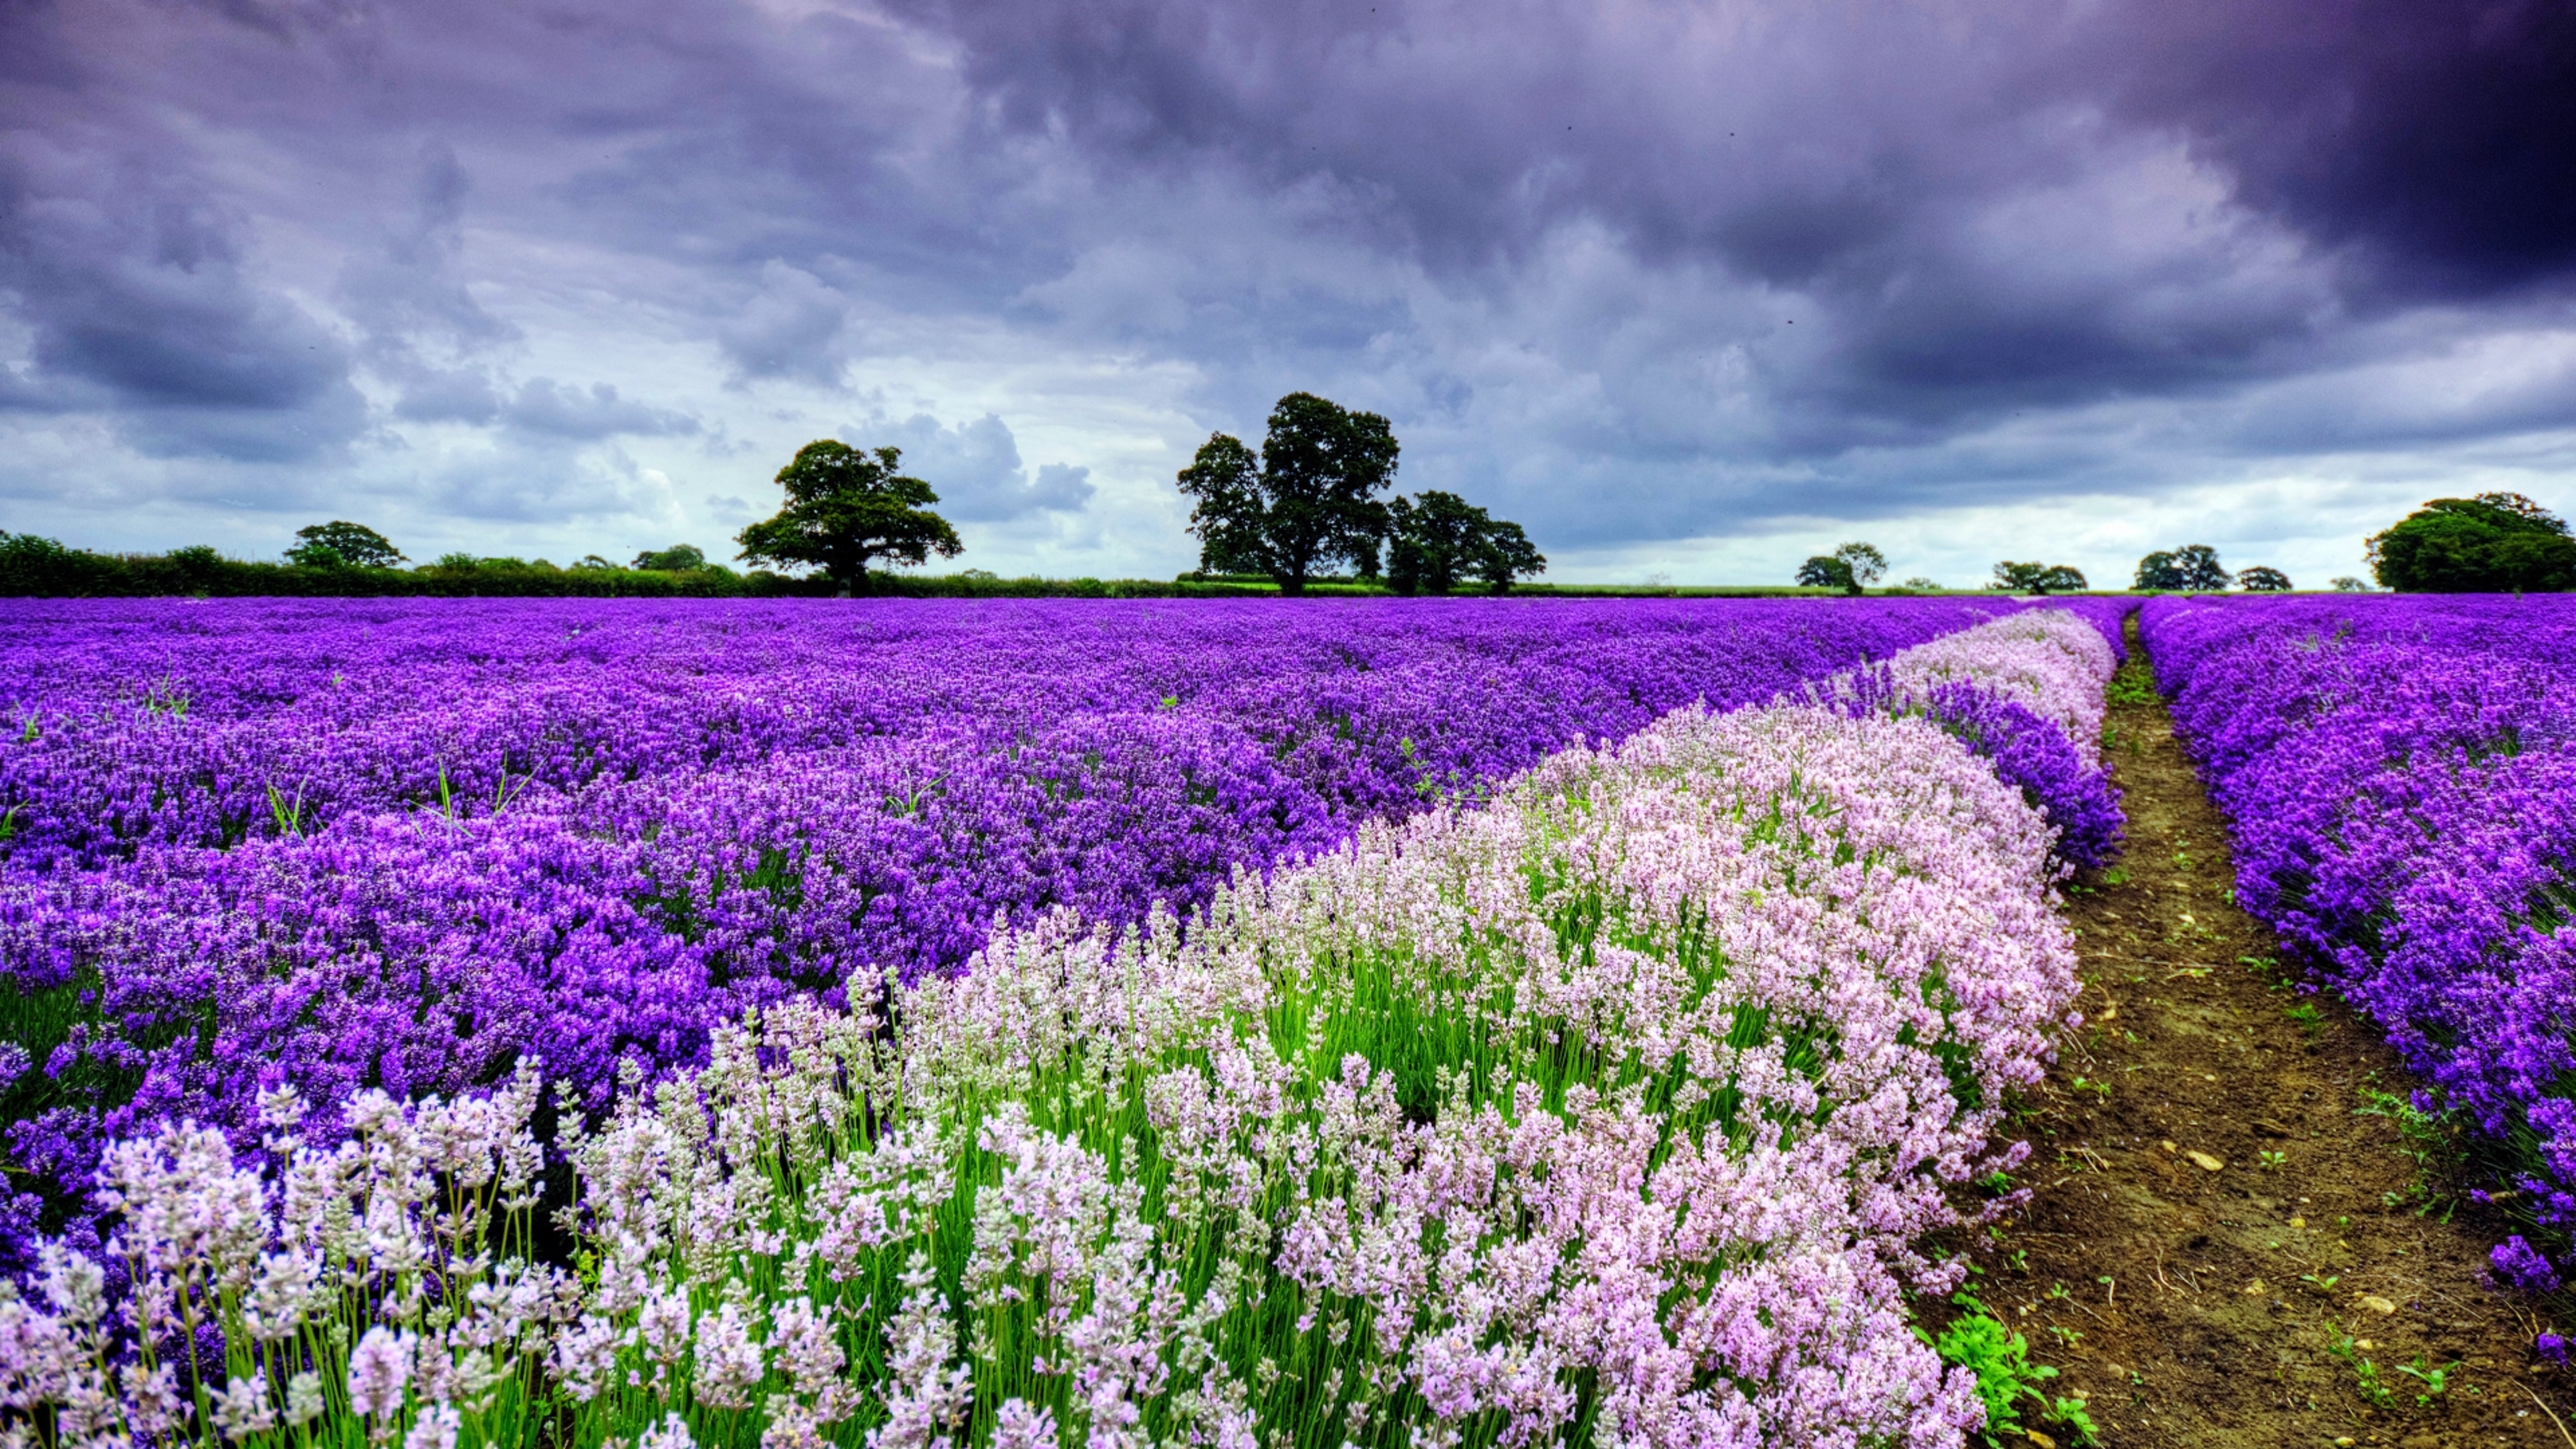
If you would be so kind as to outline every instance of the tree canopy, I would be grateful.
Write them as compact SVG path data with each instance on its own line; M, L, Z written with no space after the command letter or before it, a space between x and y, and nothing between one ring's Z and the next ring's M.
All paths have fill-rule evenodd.
M828 438L807 444L775 478L787 494L786 505L773 518L751 525L736 536L741 560L792 567L815 567L846 590L866 591L868 563L881 558L918 566L933 553L952 558L964 548L950 523L928 508L938 500L929 483L899 474L900 448L882 446L869 453Z
M2511 493L2483 493L2468 499L2436 499L2367 542L2367 554L2374 576L2383 587L2409 592L2501 592L2525 590L2563 590L2576 586L2576 538L2570 538L2568 524L2527 497Z
M2282 571L2266 566L2253 566L2239 572L2236 579L2238 586L2249 593L2289 592L2293 587L2292 581Z
M2085 575L2070 566L2008 561L1998 563L1994 569L1994 579L1987 585L1990 589L2041 595L2052 593L2081 591L2088 587Z
M1810 557L1801 564L1796 576L1796 583L1803 587L1837 588L1854 595L1861 591L1850 563L1831 554Z
M1505 594L1517 577L1544 573L1546 561L1516 522L1492 519L1475 553L1471 572L1493 595Z
M1365 577L1378 574L1380 540L1388 527L1388 509L1373 496L1391 485L1400 449L1386 417L1351 410L1302 391L1281 397L1270 416L1260 456L1235 437L1216 432L1177 477L1179 489L1196 500L1189 526L1202 543L1201 570L1219 574L1267 573L1285 594L1297 595L1323 566L1341 562Z
M406 559L384 536L365 526L337 520L327 523L308 526L297 531L298 543L284 555L290 563L311 567L389 568Z
M2231 581L2214 548L2203 544L2191 544L2175 550L2150 552L2139 561L2133 586L2138 591L2171 592L2215 592L2227 589Z
M1847 542L1838 546L1832 555L1849 569L1855 589L1873 584L1887 572L1888 564L1884 555L1873 545L1866 542Z
M1475 578L1494 593L1506 592L1516 577L1544 572L1545 562L1516 523L1493 519L1487 510L1450 493L1428 489L1413 499L1397 498L1387 504L1388 583L1400 594L1449 593L1465 578Z
M1801 564L1795 579L1800 586L1838 588L1852 595L1859 595L1867 585L1884 576L1888 567L1886 558L1874 545L1864 542L1848 542L1838 546L1831 554L1812 556Z
M703 551L691 544L679 543L665 549L641 551L628 567L638 570L676 572L703 570L708 564Z

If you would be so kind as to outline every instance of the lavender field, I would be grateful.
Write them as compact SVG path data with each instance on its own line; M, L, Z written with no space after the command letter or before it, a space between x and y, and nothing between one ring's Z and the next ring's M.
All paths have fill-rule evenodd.
M2576 606L2563 595L2257 600L2156 599L2141 620L2177 723L2237 836L2239 900L2276 929L2301 966L2313 966L2381 1026L2428 1085L2416 1108L2465 1118L2494 1160L2495 1199L2535 1231L2496 1250L2499 1276L2529 1289L2555 1288L2572 1267L2569 1232L2576 1227L2576 939L2567 929L2576 904L2576 692Z
M1965 1184L2017 1159L1997 1134L2006 1093L2038 1079L2076 991L2054 883L2115 848L2121 821L2097 754L2120 601L1802 600L1709 602L1109 603L21 603L0 621L0 966L8 986L6 1250L29 1291L0 1303L0 1406L43 1414L60 1443L816 1445L1293 1445L1952 1443L1987 1419L1976 1378L1906 1332L1905 1296L1956 1284L1923 1239L1977 1211Z

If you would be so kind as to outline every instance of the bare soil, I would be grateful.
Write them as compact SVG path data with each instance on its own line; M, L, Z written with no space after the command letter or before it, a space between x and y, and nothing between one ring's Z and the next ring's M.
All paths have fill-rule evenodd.
M2130 825L2124 860L2069 890L2085 985L2078 1005L2088 1019L2044 1085L2020 1104L2033 1155L2015 1180L2031 1197L1979 1242L1973 1292L2030 1340L2033 1358L2061 1368L2055 1391L2086 1395L2102 1443L2115 1446L2576 1446L2549 1413L2576 1429L2576 1379L2532 1355L2536 1308L2487 1286L2487 1252L2509 1229L2492 1210L2461 1197L2438 1132L2408 1134L2389 1112L2415 1086L2374 1030L2330 995L2298 991L2268 932L2233 905L2233 870L2222 825L2158 701L2117 703L2110 752Z

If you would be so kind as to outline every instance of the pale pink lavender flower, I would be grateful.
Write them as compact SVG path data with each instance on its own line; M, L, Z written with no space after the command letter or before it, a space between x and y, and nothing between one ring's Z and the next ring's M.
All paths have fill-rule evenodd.
M212 1396L216 1425L226 1438L237 1442L270 1431L277 1424L277 1411L264 1378L255 1376L248 1379L234 1378L219 1392Z
M456 1449L461 1425L461 1414L453 1404L441 1402L428 1405L418 1414L403 1440L403 1449Z
M764 1356L740 1301L726 1301L713 1313L702 1316L697 1323L694 1386L698 1400L719 1408L744 1409L751 1407L753 1390L765 1374Z
M414 1335L378 1324L367 1329L353 1348L349 1360L347 1392L351 1408L360 1415L372 1418L390 1414L400 1408L413 1371Z
M636 1440L636 1449L696 1449L696 1442L685 1420L678 1413L670 1413L656 1426L646 1429Z
M998 1410L990 1449L1060 1449L1057 1425L1051 1410L1043 1406L1033 1407L1020 1398L1013 1398L1003 1403Z

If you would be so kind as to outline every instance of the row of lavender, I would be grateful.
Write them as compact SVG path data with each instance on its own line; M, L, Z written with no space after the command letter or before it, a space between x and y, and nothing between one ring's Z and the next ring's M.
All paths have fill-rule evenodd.
M1930 600L1822 603L1028 604L64 604L12 606L0 651L15 728L0 749L0 971L15 988L4 1113L16 1183L84 1194L103 1140L186 1115L255 1141L257 1092L292 1081L330 1128L361 1087L407 1097L492 1083L534 1050L595 1109L625 1063L650 1073L703 1059L711 1030L758 1005L956 968L1001 920L1024 928L1059 906L1108 924L1135 924L1157 900L1186 915L1239 867L1259 869L1336 845L1361 824L1474 794L1573 739L1617 739L1694 700L1728 709L1961 628L2012 604ZM13 1240L39 1204L21 1194Z
M2513 1180L2498 1193L2563 1249L2576 1222L2576 863L2576 604L2561 596L2162 601L2148 603L2141 624L2178 725L2235 833L2239 900L2376 1021L2431 1087L2428 1105L2461 1111L2505 1154ZM2555 1286L2558 1270L2520 1237L2498 1251L2498 1268L2531 1287Z
M1271 873L1237 872L1196 919L1119 933L1062 905L995 936L958 976L926 975L879 1001L783 1003L717 1029L708 1062L620 1092L611 1112L551 1129L578 1186L539 1255L541 1077L530 1062L488 1097L406 1105L371 1087L340 1105L353 1138L312 1132L312 1102L287 1085L259 1094L260 1148L173 1121L110 1147L101 1176L122 1292L92 1259L49 1246L28 1299L0 1296L0 1402L51 1424L60 1449L146 1442L673 1449L1197 1444L1223 1449L1412 1449L1593 1443L1674 1449L1804 1442L1951 1447L1984 1421L1976 1380L1906 1332L1905 1294L1954 1287L1961 1267L1922 1255L1923 1235L1964 1222L1952 1191L2018 1156L1992 1142L2009 1090L2035 1080L2077 991L2071 937L2053 911L2058 831L1972 750L2008 704L2090 768L2113 650L2096 629L2057 610L2013 614L1819 686L1810 702L1670 714L1620 744L1564 748L1470 804L1442 805Z

